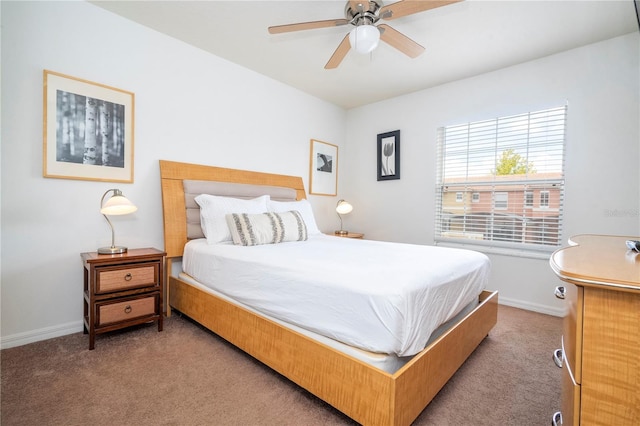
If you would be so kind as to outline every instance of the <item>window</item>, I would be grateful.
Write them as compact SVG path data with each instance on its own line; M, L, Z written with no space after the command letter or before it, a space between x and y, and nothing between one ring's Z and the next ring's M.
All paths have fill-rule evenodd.
M494 202L494 206L496 210L507 210L508 206L508 192L495 192L494 195L495 199Z
M564 187L564 154L565 128L567 107L556 108L500 118L449 126L438 129L438 162L436 196L436 242L456 242L526 250L551 251L559 245L561 240ZM538 197L540 201L539 208L534 208L534 201Z
M550 191L540 191L540 207L543 208L548 208L549 206Z
M524 206L526 208L533 208L534 196L533 192L529 191L525 191L524 196L525 197Z

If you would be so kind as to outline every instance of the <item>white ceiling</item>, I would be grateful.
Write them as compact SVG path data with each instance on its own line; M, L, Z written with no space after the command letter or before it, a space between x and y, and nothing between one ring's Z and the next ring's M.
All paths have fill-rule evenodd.
M343 18L346 0L248 1L90 1L96 5L298 89L347 109L498 69L639 30L633 0L536 0L470 0L385 22L425 47L427 51L413 60L383 42L371 55L359 55L351 50L337 69L325 71L324 66L351 26L344 26L272 35L266 30L268 26L329 19Z

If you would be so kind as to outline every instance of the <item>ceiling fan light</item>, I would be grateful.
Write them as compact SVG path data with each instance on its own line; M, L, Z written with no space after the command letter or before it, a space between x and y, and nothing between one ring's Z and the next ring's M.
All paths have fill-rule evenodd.
M369 53L376 49L379 43L380 35L378 28L372 25L361 25L351 30L349 37L349 42L356 52L363 54Z

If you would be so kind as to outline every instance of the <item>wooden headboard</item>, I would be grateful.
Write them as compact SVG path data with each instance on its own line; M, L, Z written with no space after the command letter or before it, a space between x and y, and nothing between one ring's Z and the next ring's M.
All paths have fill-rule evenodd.
M168 259L182 256L184 246L187 242L187 218L183 180L200 180L270 186L291 188L295 190L298 200L306 198L304 184L301 177L265 173L201 165L160 160L160 167L164 228L164 247Z

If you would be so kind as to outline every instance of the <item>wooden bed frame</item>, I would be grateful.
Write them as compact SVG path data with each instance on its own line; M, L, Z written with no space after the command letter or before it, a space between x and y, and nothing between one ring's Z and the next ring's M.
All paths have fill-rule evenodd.
M169 276L167 316L172 307L199 323L363 425L408 425L412 423L485 337L497 322L498 293L485 291L479 295L477 307L395 373L391 374L374 367L279 324L203 291L174 276ZM187 240L185 203L183 180L205 180L288 187L296 190L298 199L306 198L303 181L298 177L271 174L160 160L164 223L164 239L169 275L174 261L180 259Z

